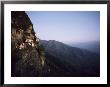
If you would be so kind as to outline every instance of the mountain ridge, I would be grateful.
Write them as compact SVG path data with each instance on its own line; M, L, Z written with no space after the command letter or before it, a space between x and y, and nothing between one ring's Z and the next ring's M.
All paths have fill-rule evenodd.
M100 41L92 41L88 42L81 42L73 43L75 42L71 43L67 43L65 44L69 45L73 47L77 47L82 49L86 49L87 50L95 53L100 54Z
M79 73L84 71L82 70L85 70L86 74L90 74L86 72L90 72L90 71L94 73L94 74L97 73L97 75L98 75L100 71L99 68L100 64L99 61L100 63L99 59L100 61L100 56L96 54L89 51L74 47L69 46L61 42L53 40L45 41L47 40L40 40L40 43L44 46L45 52L47 56L50 55L54 57L58 60L60 60L69 64L72 66L73 66L75 67L73 68L78 70L75 72ZM77 67L80 69L75 68ZM46 57L47 59L49 58L47 57ZM96 69L96 71L93 70ZM81 76L81 74L78 75Z

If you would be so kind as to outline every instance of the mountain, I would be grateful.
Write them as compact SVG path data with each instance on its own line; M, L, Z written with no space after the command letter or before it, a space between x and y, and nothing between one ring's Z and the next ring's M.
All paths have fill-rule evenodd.
M63 43L53 40L45 41L47 40L41 40L40 42L43 46L45 50L45 55L47 60L51 60L57 67L61 67L59 68L63 70L61 71L65 71L64 75L65 74L67 76L99 76L100 74L100 56L98 54L91 52L87 50L82 49L74 47L72 47ZM69 73L66 73L67 72Z
M100 54L100 41L92 41L90 42L86 42L72 43L66 43L69 45L73 47L76 47L88 50L92 52Z
M11 76L14 77L19 77L23 76L21 77L28 76L43 76L44 71L45 73L44 67L46 66L45 61L45 56L44 51L40 48L42 48L39 43L39 38L35 36L35 34L32 22L31 21L27 14L23 11L12 11L11 14Z

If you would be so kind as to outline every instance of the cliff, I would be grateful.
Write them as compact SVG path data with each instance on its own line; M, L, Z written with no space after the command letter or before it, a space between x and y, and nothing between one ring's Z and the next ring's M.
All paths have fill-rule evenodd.
M12 63L11 68L11 72L12 76L42 76L42 74L44 70L43 70L45 66L45 54L43 50L43 48L40 44L39 42L39 38L35 36L35 33L33 27L33 23L32 25L31 21L28 16L24 11L12 11L11 14L11 65Z

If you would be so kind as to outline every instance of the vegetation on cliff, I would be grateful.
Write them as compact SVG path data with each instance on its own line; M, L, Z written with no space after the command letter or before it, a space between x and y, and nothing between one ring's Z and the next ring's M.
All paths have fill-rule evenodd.
M36 37L35 34L33 27L33 25L30 20L27 14L23 11L12 11L11 14L11 53L12 57L11 55L12 60L11 58L12 66L11 68L12 72L12 76L41 76L42 74L42 69L44 68L45 64L45 54L43 50L42 51L41 46L39 42L39 38Z

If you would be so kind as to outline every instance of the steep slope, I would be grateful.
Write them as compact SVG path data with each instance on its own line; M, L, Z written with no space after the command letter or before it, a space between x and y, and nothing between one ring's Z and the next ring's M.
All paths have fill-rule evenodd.
M50 60L52 60L56 63L53 64L60 64L56 61L61 61L61 64L57 66L61 67L59 68L61 69L65 69L63 70L71 73L65 75L70 76L99 76L100 74L100 56L94 53L90 52L89 51L78 48L72 47L60 42L52 40L48 41L42 40L40 42L44 47L46 55L46 58ZM62 64L64 65L61 65Z
M34 33L33 25L30 20L27 14L23 11L12 11L11 14L11 59L12 57L11 61L12 65L11 66L11 70L12 76L42 76L43 70L42 70L45 66L45 56L44 52L41 47L39 43L39 39L35 36L35 31Z

